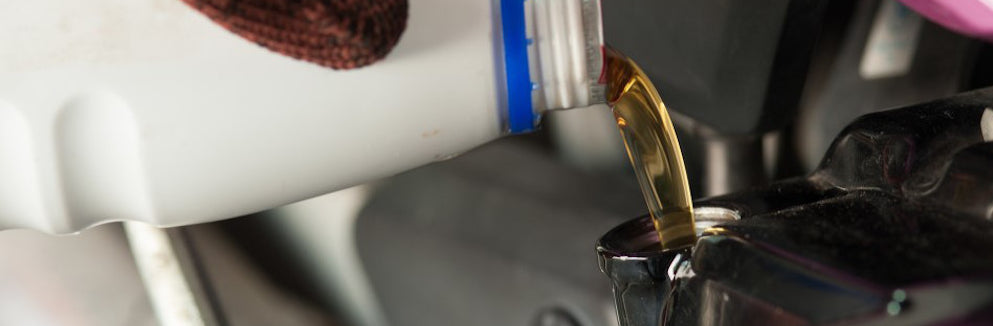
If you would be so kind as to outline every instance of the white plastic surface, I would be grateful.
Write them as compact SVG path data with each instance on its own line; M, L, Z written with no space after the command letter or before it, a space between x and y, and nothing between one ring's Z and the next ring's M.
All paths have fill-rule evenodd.
M138 220L162 226L188 224L232 217L308 198L454 155L499 136L502 129L498 110L495 38L491 1L410 0L409 25L398 45L384 61L355 71L335 71L275 54L226 31L177 0L34 0L0 2L0 211L0 229L23 227L64 234L107 221Z

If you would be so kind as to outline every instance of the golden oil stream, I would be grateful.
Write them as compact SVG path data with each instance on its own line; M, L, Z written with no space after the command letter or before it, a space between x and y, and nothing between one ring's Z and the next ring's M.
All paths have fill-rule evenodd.
M654 223L664 250L685 248L694 244L696 239L691 197L681 152L672 123L659 93L646 75L631 59L611 48L606 53L607 97L625 144L626 149Z

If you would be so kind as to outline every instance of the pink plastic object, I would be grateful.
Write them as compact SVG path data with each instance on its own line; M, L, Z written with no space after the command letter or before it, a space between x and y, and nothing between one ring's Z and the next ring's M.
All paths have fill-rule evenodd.
M907 6L933 21L960 33L980 38L993 43L993 0L900 0Z

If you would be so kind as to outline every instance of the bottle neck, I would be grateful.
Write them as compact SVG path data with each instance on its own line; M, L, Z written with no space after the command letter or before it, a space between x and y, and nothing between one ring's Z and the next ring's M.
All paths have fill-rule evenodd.
M539 112L590 106L594 104L605 103L604 54L600 0L558 0L554 1L529 1L533 6L532 20L534 31L534 60L531 66L533 79L536 84L535 107Z
M544 111L582 107L605 102L604 59L600 0L500 0L501 28L502 33L506 84L507 129L512 133L526 132L534 129Z

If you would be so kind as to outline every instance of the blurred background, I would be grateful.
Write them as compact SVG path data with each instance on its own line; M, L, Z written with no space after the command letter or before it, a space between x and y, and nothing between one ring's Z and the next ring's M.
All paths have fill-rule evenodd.
M608 107L549 113L540 132L493 142L463 155L382 180L261 213L215 223L170 229L171 240L182 245L184 264L192 267L201 300L219 324L243 325L617 325L610 285L597 266L593 242L612 227L646 212ZM603 1L605 42L634 58L658 85L676 123L694 196L701 198L762 185L774 180L803 175L816 167L835 135L861 114L917 103L993 84L993 45L948 31L892 0L772 0L759 3L729 0ZM54 237L30 231L3 231L0 240L0 325L156 325L157 321L120 224L108 224L71 236Z

